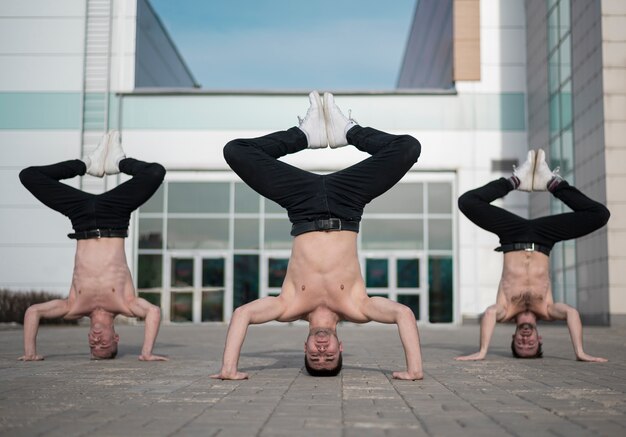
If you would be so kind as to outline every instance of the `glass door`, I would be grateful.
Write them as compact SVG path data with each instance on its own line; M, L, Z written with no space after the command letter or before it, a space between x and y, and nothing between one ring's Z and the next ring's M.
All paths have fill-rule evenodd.
M227 279L227 261L228 257L224 254L209 254L200 252L180 253L173 252L169 257L168 281L169 287L169 321L174 322L194 322L221 321L225 320L226 310L225 299ZM164 310L164 319L167 314Z

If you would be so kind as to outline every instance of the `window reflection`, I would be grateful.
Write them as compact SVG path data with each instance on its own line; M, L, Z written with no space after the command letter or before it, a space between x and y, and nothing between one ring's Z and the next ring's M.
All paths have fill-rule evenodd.
M289 259L287 258L268 258L268 287L282 287L287 270Z
M230 194L229 191L230 187L230 183L226 182L212 182L208 183L194 182L170 182L168 188L168 212L175 213L229 213Z
M399 294L397 297L397 301L402 304L407 306L412 310L417 320L420 320L420 295L403 295Z
M419 288L419 259L397 259L397 286L400 288Z
M161 249L163 245L163 219L143 218L139 220L138 233L138 247L141 249Z
M193 297L192 293L180 292L174 292L171 296L171 321L176 322L188 322L192 321L192 305Z
M170 218L168 224L167 249L224 249L228 248L229 234L228 235L229 227L228 219L204 219Z
M423 212L423 183L398 183L384 194L374 199L371 203L366 206L365 213L390 213L394 214L405 213L419 213Z
M370 288L385 288L389 286L388 261L386 258L378 259L368 258L366 261L366 287Z
M138 260L137 283L138 289L160 288L162 284L162 255L156 255L142 254L138 256Z
M259 298L259 255L234 255L233 260L234 258L233 309Z
M171 287L193 287L193 264L194 262L192 258L173 258L171 261Z
M202 293L202 298L201 319L203 322L208 321L223 321L224 295L224 289L214 289L216 290L204 291Z
M423 220L419 219L373 219L369 218L362 221L362 247L369 250L380 249L400 249L408 250L423 249L424 245L423 239Z

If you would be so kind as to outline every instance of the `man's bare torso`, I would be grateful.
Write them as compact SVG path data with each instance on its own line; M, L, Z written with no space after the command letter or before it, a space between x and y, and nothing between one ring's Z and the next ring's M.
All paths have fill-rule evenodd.
M134 298L134 289L124 250L124 238L103 238L95 239L78 240L77 245L72 283L68 299L69 311L65 318L70 319L87 316L97 309L128 316L132 316L127 303Z
M294 238L290 260L280 297L285 303L286 310L277 320L282 321L291 321L305 318L313 311L320 308L326 308L338 315L341 319L359 323L369 321L360 310L360 305L367 297L357 254L357 233L349 231L333 231L331 232L311 232L300 235Z
M497 303L505 308L505 316L498 321L508 321L514 319L517 314L526 311L531 311L540 319L548 319L548 308L553 302L549 272L549 257L540 252L520 251L512 251L504 254L503 270L498 292Z

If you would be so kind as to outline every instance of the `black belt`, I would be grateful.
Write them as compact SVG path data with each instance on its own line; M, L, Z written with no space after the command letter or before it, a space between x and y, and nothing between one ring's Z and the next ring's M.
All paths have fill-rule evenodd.
M124 238L128 237L128 229L92 229L94 230L80 231L69 234L68 235L69 238L78 240L87 239L112 238Z
M339 231L344 230L348 231L359 232L359 222L343 220L338 218L332 218L328 219L320 219L313 221L298 223L292 225L291 235L296 236L307 232L318 231Z
M513 243L509 244L504 244L494 250L499 251L505 253L513 251L522 251L520 250L529 251L537 251L545 254L549 256L550 254L551 248L541 245L534 243Z

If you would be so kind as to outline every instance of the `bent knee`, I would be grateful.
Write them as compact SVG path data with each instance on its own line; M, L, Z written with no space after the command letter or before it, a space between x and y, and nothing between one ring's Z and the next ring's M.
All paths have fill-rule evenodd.
M158 163L150 163L146 169L146 172L153 178L160 181L163 181L164 177L165 177L166 171L164 167L160 164Z
M604 205L600 204L598 204L596 215L597 215L597 220L600 228L601 227L605 225L606 225L610 217L610 211Z
M474 202L474 196L472 192L471 191L463 194L459 197L457 201L458 207L461 212L465 213L470 210Z
M421 154L421 145L419 141L415 138L407 134L398 136L398 147L403 148L406 155L406 159L411 162L416 162Z
M20 171L19 176L20 181L24 186L28 186L28 184L36 178L38 174L38 171L33 167L28 167Z

